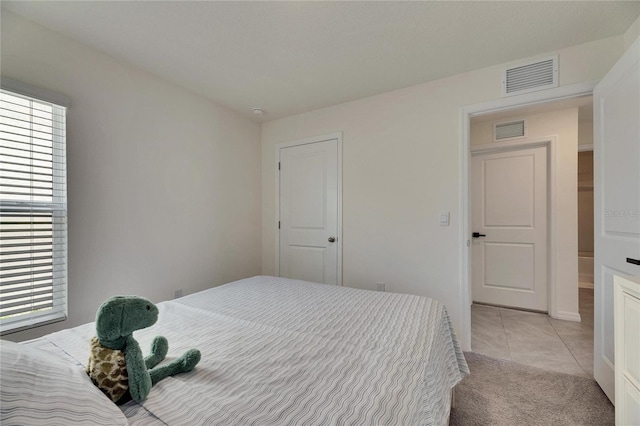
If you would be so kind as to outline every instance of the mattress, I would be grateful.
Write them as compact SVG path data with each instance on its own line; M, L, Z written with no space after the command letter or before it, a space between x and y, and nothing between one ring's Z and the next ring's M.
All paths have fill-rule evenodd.
M448 423L451 390L469 371L444 306L436 300L412 295L368 291L273 277L259 276L230 283L171 301L159 303L159 318L155 326L133 333L146 355L154 335L164 335L169 341L168 359L176 358L190 347L200 349L203 358L193 371L165 379L155 385L146 400L140 403L130 402L120 407L131 425L163 424L179 425L439 425ZM51 334L25 343L84 367L88 358L90 338L96 333L91 323Z

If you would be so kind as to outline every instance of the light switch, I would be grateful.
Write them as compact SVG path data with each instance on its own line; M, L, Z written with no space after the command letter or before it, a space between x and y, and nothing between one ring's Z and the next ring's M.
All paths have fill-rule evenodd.
M448 212L443 212L441 213L440 214L440 226L449 226L449 221L450 213Z

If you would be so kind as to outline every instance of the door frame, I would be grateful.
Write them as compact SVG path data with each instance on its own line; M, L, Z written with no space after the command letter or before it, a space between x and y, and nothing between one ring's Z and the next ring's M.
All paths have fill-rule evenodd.
M464 350L471 350L471 261L471 250L470 243L471 227L470 170L471 153L470 148L470 123L471 117L515 108L547 103L560 100L592 95L598 80L594 80L546 90L503 98L473 105L465 106L460 109L460 195L459 230L461 238L460 245L459 281L460 307L460 342Z
M275 216L276 220L274 225L276 229L275 242L275 266L276 276L280 276L279 257L280 259L280 234L278 224L280 220L280 174L278 170L280 159L280 150L286 148L316 143L336 139L337 141L337 190L338 194L337 205L338 210L336 239L337 247L337 285L342 286L342 132L328 134L280 143L275 145L275 162L274 166L276 171L276 197L275 204L276 212Z
M546 208L547 222L546 232L547 236L547 272L547 305L550 316L554 311L556 317L557 311L555 304L555 296L556 282L555 278L557 249L555 244L556 228L556 224L555 215L551 214L555 211L556 203L556 173L555 173L557 162L557 136L550 136L541 138L526 138L516 141L498 142L470 147L470 159L475 154L481 154L498 153L516 151L526 149L542 147L546 148L547 174L547 184L546 192L547 204ZM470 297L472 302L472 297L473 288L470 287ZM472 213L469 209L469 219L472 220ZM468 207L471 208L471 199ZM471 245L468 252L471 253ZM470 286L474 283L470 280ZM470 261L470 272L472 266Z

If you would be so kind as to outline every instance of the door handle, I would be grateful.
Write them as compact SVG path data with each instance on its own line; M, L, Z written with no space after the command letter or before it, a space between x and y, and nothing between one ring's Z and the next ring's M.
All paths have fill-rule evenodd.
M626 262L637 265L640 265L640 259L626 258Z
M332 243L336 241L336 238L332 236L328 238L328 242Z
M473 238L486 237L486 235L484 234L482 234L478 232L473 232L472 235Z

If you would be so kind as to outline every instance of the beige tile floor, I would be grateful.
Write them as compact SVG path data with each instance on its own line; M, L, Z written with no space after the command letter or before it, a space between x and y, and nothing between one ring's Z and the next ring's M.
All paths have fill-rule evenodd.
M553 319L545 314L541 314L476 304L472 305L472 351L493 357L505 359L549 370L590 377L593 377L593 289L579 289L579 311L582 319L581 323Z

